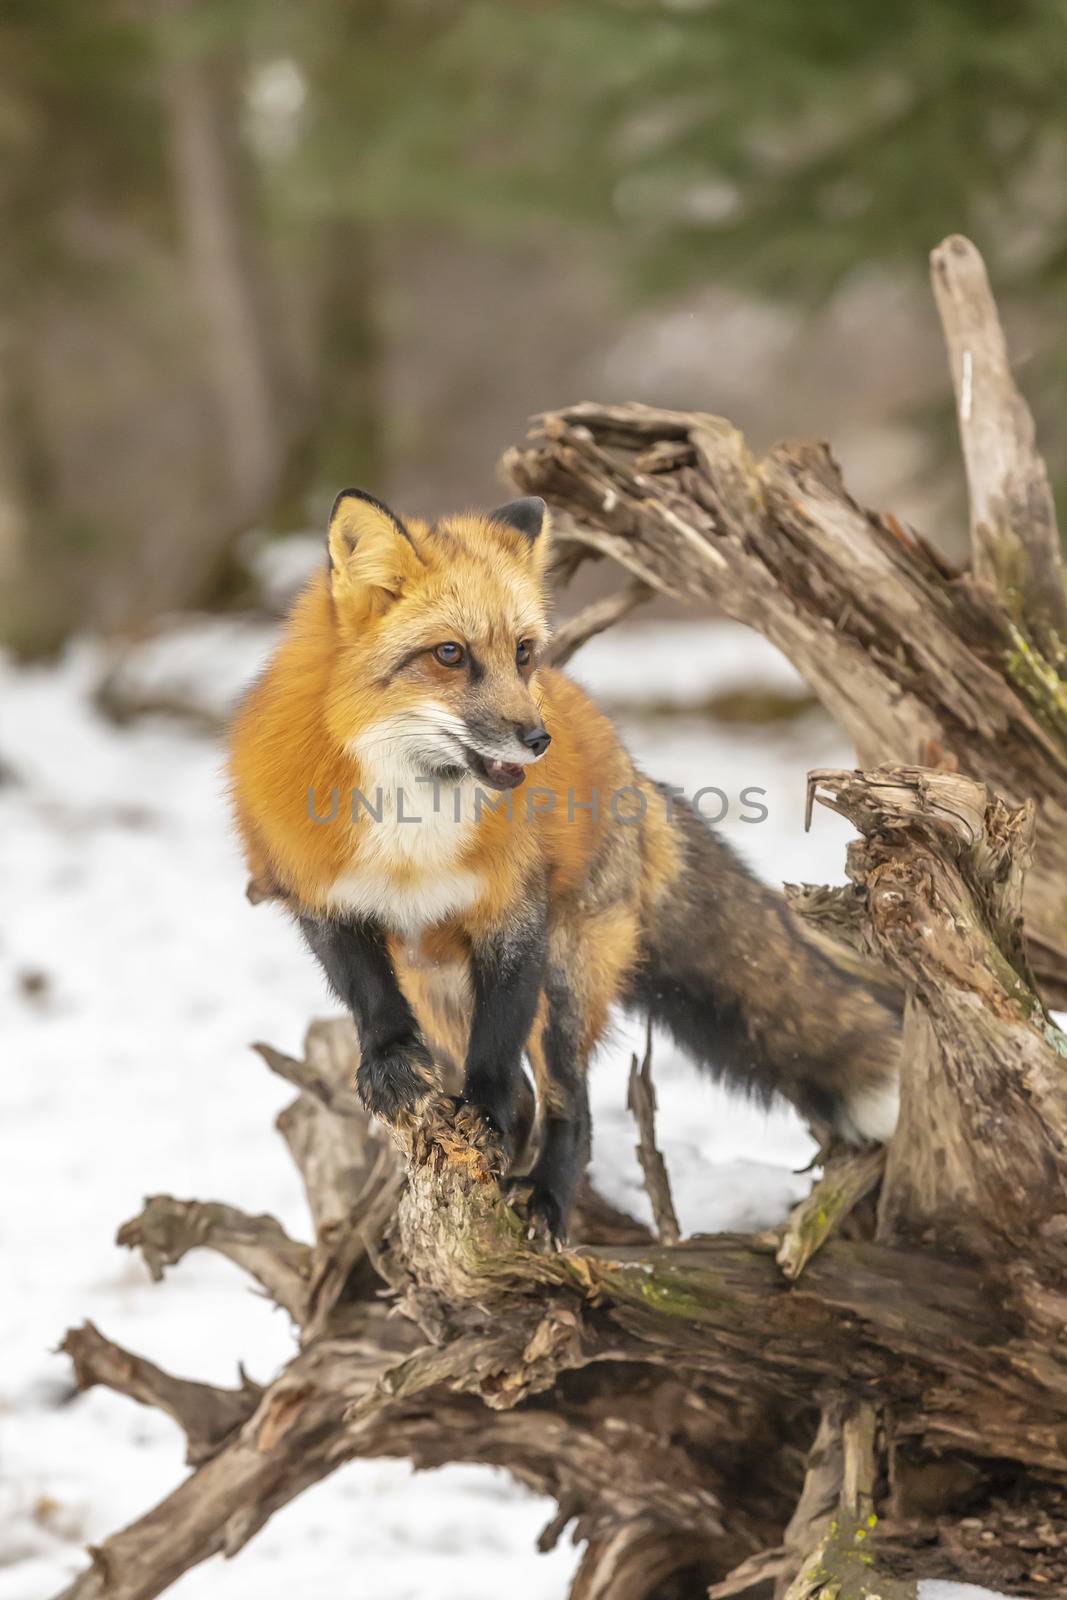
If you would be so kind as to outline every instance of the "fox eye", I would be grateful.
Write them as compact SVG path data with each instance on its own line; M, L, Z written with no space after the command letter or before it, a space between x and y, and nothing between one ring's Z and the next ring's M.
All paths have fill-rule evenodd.
M436 660L447 667L457 667L463 664L465 657L465 651L461 645L453 641L449 641L435 646L432 652Z
M516 662L519 667L524 667L528 665L532 658L533 648L530 640L522 640L517 644L516 651Z

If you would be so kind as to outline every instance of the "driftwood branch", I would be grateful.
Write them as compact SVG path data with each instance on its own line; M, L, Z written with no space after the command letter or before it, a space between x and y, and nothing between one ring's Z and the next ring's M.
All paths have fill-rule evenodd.
M779 1575L787 1582L798 1575L802 1566L821 1545L829 1533L840 1503L844 1473L842 1424L843 1400L836 1398L823 1405L814 1439L808 1454L802 1491L784 1534Z
M899 1581L876 1569L871 1549L879 1519L873 1509L876 1478L876 1411L870 1403L863 1401L824 1413L817 1442L822 1445L822 1455L811 1464L804 1495L822 1496L832 1487L834 1504L826 1511L821 1503L819 1519L825 1530L784 1594L784 1600L882 1600L916 1600L916 1581Z
M259 1042L252 1046L271 1071L320 1102L325 1108L342 1116L359 1116L363 1108L353 1086L338 1080L336 1076L321 1071L314 1059L294 1058L265 1043Z
M639 605L651 597L654 591L643 580L632 580L621 590L611 596L592 602L580 612L556 628L546 649L546 663L561 669L588 640L624 619Z
M825 1172L791 1214L776 1254L776 1260L787 1278L796 1279L817 1250L844 1225L859 1203L877 1188L885 1167L885 1151L879 1148L838 1154L827 1164Z
M635 1054L632 1058L628 1087L628 1107L636 1122L639 1134L637 1153L653 1213L657 1235L661 1243L676 1244L682 1235L674 1206L666 1164L656 1142L655 1131L656 1100L651 1070L651 1027L649 1027L644 1056L640 1064Z
M310 1263L309 1247L292 1240L273 1216L251 1216L232 1206L214 1202L182 1201L163 1195L149 1197L142 1212L119 1228L116 1243L140 1250L153 1280L161 1280L165 1267L178 1264L192 1249L206 1248L226 1257L251 1275L298 1324L304 1316Z
M187 1460L194 1465L216 1453L222 1442L251 1416L264 1392L241 1371L241 1388L228 1391L208 1384L175 1378L151 1362L129 1352L104 1337L90 1321L68 1332L60 1348L71 1358L77 1387L83 1391L100 1384L171 1416L187 1436Z
M1033 416L1015 383L1005 339L982 257L970 241L958 235L948 238L931 253L931 277L948 350L970 498L972 556L975 575L1006 600L1015 619L1058 667L1067 642L1067 608L1060 538L1046 466L1037 449Z

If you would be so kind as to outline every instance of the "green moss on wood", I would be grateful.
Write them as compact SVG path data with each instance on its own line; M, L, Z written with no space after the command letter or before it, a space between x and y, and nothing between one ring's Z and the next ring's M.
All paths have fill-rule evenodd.
M1011 648L1004 654L1004 668L1006 675L1031 706L1045 727L1060 738L1067 739L1067 686L1060 674L1067 660L1063 643L1055 633L1050 633L1050 649L1055 659L1041 652L1015 623L1009 623Z
M824 1539L799 1578L790 1589L790 1595L803 1595L806 1600L915 1600L917 1586L913 1581L888 1578L876 1571L876 1556L865 1546L877 1525L877 1518L873 1513L859 1520L833 1519Z

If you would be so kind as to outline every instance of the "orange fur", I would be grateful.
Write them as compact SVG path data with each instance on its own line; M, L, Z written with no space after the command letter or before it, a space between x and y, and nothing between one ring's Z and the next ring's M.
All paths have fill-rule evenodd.
M375 531L374 550L362 554L357 575L348 567L316 577L298 601L272 662L242 704L231 739L230 776L238 824L253 871L271 878L301 910L329 913L331 886L362 859L379 825L359 801L354 821L349 802L353 791L374 800L377 786L373 751L351 754L353 741L429 697L447 707L462 685L459 673L421 658L384 686L378 681L380 663L451 638L475 647L499 672L494 704L505 714L535 704L553 739L545 758L529 771L527 786L502 797L489 794L449 866L477 878L477 897L462 915L446 919L444 931L459 935L501 923L536 863L544 864L554 898L578 885L611 820L606 800L611 790L634 782L631 766L610 723L579 688L557 671L535 668L524 682L511 665L517 637L545 640L547 628L542 590L544 551L471 515L449 522L433 537L419 521L407 523L420 550L431 557L423 568L406 541ZM439 860L422 863L397 856L388 867L400 887L414 888L440 871ZM431 794L414 785L404 791L409 816L431 806ZM387 583L395 593L391 608L367 598L366 585L379 593ZM320 816L328 815L336 790L339 814L328 825L314 821L308 796ZM599 790L599 816L587 809Z
M589 1132L584 1074L617 999L666 1026L697 1059L765 1095L779 1092L841 1131L882 1137L894 1114L896 1041L894 1013L806 943L782 897L764 887L684 803L674 819L655 788L633 765L611 725L574 683L536 660L548 634L544 589L548 545L537 502L516 502L495 514L403 523L365 495L346 490L330 518L329 566L301 595L273 658L234 720L229 773L236 817L254 876L283 892L337 992L351 1005L361 1031L360 1090L368 1107L395 1119L418 1111L447 1068L465 1063L463 1094L517 1139L521 1051L533 1065L544 1123L542 1148L533 1172L543 1214L557 1228L566 1214Z

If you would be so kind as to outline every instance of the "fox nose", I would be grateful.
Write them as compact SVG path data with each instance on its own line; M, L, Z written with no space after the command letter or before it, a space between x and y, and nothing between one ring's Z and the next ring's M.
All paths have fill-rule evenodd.
M547 749L551 741L551 736L541 724L532 727L519 729L519 737L522 743L537 757L541 756Z

